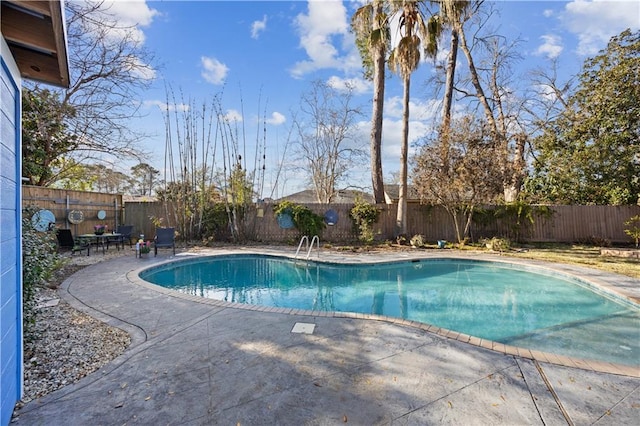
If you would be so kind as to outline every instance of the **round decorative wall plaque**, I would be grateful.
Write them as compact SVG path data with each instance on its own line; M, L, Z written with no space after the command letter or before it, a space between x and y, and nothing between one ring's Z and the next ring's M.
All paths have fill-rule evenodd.
M79 223L83 222L84 218L82 211L76 210L71 210L68 215L68 221L73 224L79 224Z
M53 223L54 225L56 220L54 215L51 211L44 209L37 211L32 217L31 221L34 227L38 231L43 232L48 230Z

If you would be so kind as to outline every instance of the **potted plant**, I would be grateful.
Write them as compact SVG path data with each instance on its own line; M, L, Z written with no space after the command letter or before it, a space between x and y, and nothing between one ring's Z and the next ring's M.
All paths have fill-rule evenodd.
M143 254L147 254L150 253L151 249L151 242L149 241L144 241L143 239L139 239L137 243L136 244L136 251L138 255L138 257L142 257Z
M97 235L101 235L105 233L106 231L106 225L102 224L97 224L99 225L94 225L94 234Z

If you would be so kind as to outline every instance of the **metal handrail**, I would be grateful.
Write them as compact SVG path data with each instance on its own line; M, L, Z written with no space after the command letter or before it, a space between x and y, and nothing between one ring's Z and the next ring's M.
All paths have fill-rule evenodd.
M319 243L319 239L318 235L316 235L312 238L310 246L308 250L306 259L309 260L309 258L313 249L313 245L314 241L316 242L317 252L318 259L320 256L320 250Z
M305 250L308 250L309 246L309 241L308 236L304 235L301 239L295 255L294 260L297 259L299 253L303 243L303 242L307 241L306 242Z
M297 260L300 251L304 242L305 244L305 249L307 252L306 260L308 261L311 255L314 245L314 241L317 249L317 254L318 258L320 257L319 236L317 235L313 236L310 244L309 239L307 235L303 235L301 239L294 257L294 260Z

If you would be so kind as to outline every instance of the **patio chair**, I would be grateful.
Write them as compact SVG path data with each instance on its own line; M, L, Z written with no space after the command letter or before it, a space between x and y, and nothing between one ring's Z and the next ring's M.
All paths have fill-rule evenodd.
M118 244L122 244L122 248L124 249L124 243L129 241L129 247L132 247L131 242L131 235L133 232L133 225L118 225L118 227L116 230L116 234L121 234L116 237L110 238L107 242L107 248L109 248L109 243L116 243L116 247L118 247Z
M156 235L154 241L154 256L158 256L157 255L158 248L173 248L173 255L175 255L175 228L156 228Z
M81 251L87 248L87 256L91 255L90 254L90 248L91 244L88 240L80 239L74 239L70 229L58 229L56 233L58 244L58 249L67 249L71 250L72 255L77 251Z

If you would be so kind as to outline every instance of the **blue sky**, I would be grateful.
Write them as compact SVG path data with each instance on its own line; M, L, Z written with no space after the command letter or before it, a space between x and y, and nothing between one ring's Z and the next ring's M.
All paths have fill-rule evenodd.
M154 71L146 75L153 84L140 100L145 117L131 124L151 135L144 141L144 148L151 152L149 163L163 171L165 136L163 113L166 108L166 86L198 106L219 94L225 111L246 129L247 153L255 148L258 117L267 116L265 188L260 197L277 197L304 189L305 185L299 166L289 152L283 159L293 114L299 107L301 94L309 90L311 81L321 79L340 89L348 81L357 88L356 104L363 106L364 113L356 129L365 147L369 144L371 84L363 80L359 57L349 30L350 17L362 1L116 1L111 10L122 24L134 25L139 38L155 58ZM609 38L627 28L640 29L640 2L613 0L575 0L571 1L494 1L495 12L489 25L509 40L521 39L519 48L522 59L514 66L513 79L524 90L530 70L540 66L548 68L550 58L559 60L561 80L579 72L583 61L605 47ZM426 60L412 76L410 141L416 141L433 129L434 118L440 112L440 101L426 82L434 72L432 63ZM390 181L399 168L402 85L397 76L387 78L383 139L383 169L386 180ZM352 170L348 183L367 190L370 185L370 171L366 163ZM276 182L276 174L281 163L291 167L283 168ZM461 66L467 65L461 56Z

